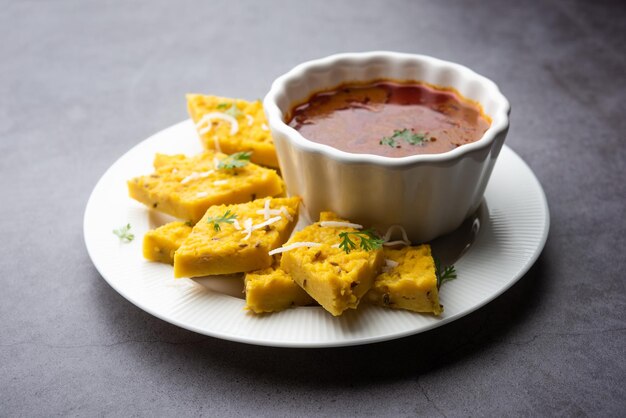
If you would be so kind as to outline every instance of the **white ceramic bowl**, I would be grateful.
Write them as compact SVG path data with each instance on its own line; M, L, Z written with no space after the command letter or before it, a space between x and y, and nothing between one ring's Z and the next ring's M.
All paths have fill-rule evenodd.
M383 232L389 225L399 224L404 227L414 243L428 241L454 230L479 207L484 191L508 130L510 105L495 83L463 66L426 56L391 52L368 52L364 53L345 53L303 63L276 79L264 100L264 107L275 144L282 173L289 194L301 196L304 204L304 215L313 221L317 220L321 211L330 210L354 222L376 227ZM330 146L310 141L285 123L285 117L293 106L304 102L317 92L334 88L344 83L371 81L377 79L408 80L421 81L440 86L452 87L465 97L480 103L484 111L492 120L492 124L480 140L441 154L416 155L398 158L345 152Z

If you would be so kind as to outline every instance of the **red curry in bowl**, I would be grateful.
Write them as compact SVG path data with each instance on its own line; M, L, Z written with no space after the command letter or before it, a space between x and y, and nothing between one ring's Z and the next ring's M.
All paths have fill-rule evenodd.
M316 93L305 103L294 107L288 115L288 124L309 140L352 153L371 154L389 157L402 157L419 154L431 154L447 152L459 146L479 140L490 126L491 121L479 104L463 97L453 89L441 88L424 83L404 83L386 80L379 80L365 84L344 84L333 90Z

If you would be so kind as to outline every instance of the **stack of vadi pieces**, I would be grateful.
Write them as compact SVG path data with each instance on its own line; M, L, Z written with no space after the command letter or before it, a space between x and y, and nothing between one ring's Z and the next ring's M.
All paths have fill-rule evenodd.
M154 173L128 180L129 195L153 210L160 211L181 219L145 233L143 244L143 256L151 261L174 264L174 277L194 277L240 273L244 275L246 309L253 313L277 312L292 307L318 304L336 317L348 309L356 309L362 300L385 307L439 315L442 311L438 296L438 284L434 262L429 245L411 246L404 233L401 241L390 241L391 229L382 238L377 232L342 219L330 212L320 213L320 221L292 234L298 219L300 198L285 196L283 181L274 169L278 165L273 143L268 131L260 103L209 96L188 95L188 107L206 151L195 156L157 154L154 160Z

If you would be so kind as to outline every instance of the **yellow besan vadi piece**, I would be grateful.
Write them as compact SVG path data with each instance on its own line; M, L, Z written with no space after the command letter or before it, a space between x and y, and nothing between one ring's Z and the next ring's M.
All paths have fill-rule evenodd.
M188 111L195 125L204 147L229 154L244 151L253 151L251 162L258 164L275 168L279 167L274 144L269 130L261 101L249 102L245 100L198 94L187 94Z
M300 197L274 198L259 199L245 204L212 206L194 227L191 233L176 252L174 258L174 277L189 277L246 272L267 268L273 264L273 257L267 253L283 244L289 237L298 219Z
M233 157L211 151L207 151L199 155L195 156L156 154L154 162L155 173L134 178L127 182L129 195L136 200L154 209L194 223L202 217L210 206L224 204L241 203L263 197L281 195L285 186L275 170L261 167L244 159L235 161L233 167Z
M358 231L347 222L330 212L321 212L320 222L314 223L295 233L281 249L282 255L280 266L301 287L326 310L335 316L341 315L345 310L357 308L360 300L371 287L376 276L382 267L384 260L382 248L367 251L356 248L347 253L337 245L342 241L338 235L342 232L353 232Z
M246 300L246 309L254 313L263 313L276 312L297 306L307 306L315 303L312 297L307 294L287 273L278 266L274 266L269 268L252 272L246 274L244 280L244 285Z
M438 316L443 310L439 302L435 264L431 254L430 245L424 244L416 247L406 247L399 249L384 248L384 254L386 265L380 275L376 278L372 287L364 298L369 302L383 307L408 310L423 313L431 313Z
M176 222L168 223L146 233L143 240L143 254L146 259L158 262L173 264L175 251L179 248L192 231L192 227L188 222Z

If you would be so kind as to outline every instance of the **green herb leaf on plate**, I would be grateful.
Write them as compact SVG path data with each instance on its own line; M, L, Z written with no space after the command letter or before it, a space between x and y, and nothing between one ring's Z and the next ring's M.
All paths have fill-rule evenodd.
M131 242L134 238L134 234L130 233L131 226L132 225L128 224L112 231L116 236L118 236L121 241L127 242Z
M447 266L442 269L439 259L434 259L435 265L435 272L437 280L437 284L438 290L445 282L453 280L457 278L457 274L454 265Z

